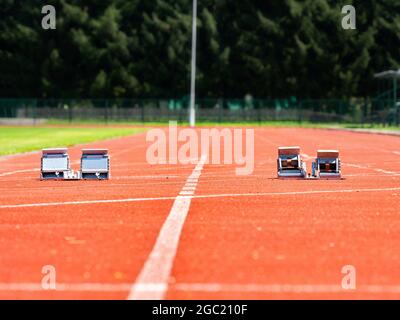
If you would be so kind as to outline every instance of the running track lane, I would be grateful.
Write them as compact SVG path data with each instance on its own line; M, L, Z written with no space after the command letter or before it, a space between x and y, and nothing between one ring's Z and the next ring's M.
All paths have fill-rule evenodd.
M256 167L253 176L235 177L234 166L205 166L187 217L170 277L167 298L400 298L399 260L400 244L399 205L400 183L399 138L309 129L256 129ZM0 298L126 298L132 286L145 264L176 197L194 166L150 166L144 162L145 146L143 135L106 142L113 156L113 179L102 185L96 182L41 183L36 180L38 172L18 172L0 177L0 204L157 197L163 200L31 208L0 209L1 232ZM339 148L341 152L346 181L275 181L276 146L300 144L305 154L313 157L317 148ZM358 291L344 293L340 286L342 265L353 264L357 269ZM40 286L41 268L45 263L57 266L58 291L43 291ZM3 161L2 173L37 165L38 155L27 155L12 161ZM380 189L380 191L355 192L359 189ZM74 150L74 158L79 159L78 151ZM226 195L214 198L207 195ZM347 190L341 194L334 190Z
M129 203L96 203L88 205L6 208L0 209L0 298L55 298L68 299L97 298L126 299L130 289L148 256L175 199L195 165L181 166L151 166L146 162L145 153L147 146L144 134L90 144L68 150L75 170L79 168L80 149L86 147L108 147L111 157L111 169L112 179L108 181L38 181L40 158L40 153L18 156L1 161L0 182L0 206L6 204L43 203L50 202L109 200L132 197L137 198L162 197L166 200ZM41 272L44 265L53 265L56 269L57 291L43 291L40 285L43 276Z
M319 299L400 298L400 155L400 139L396 137L382 136L308 129L257 129L255 143L255 171L251 177L235 177L233 166L205 166L196 195L260 193L260 196L212 198L193 198L190 214L187 219L172 273L176 286L171 287L168 295L170 299L250 298L255 299ZM284 181L275 179L277 146L300 145L304 154L314 158L317 149L340 149L343 163L343 171L346 181ZM344 265L354 265L357 271L357 290L352 293L341 289L342 276L341 270ZM371 188L388 190L361 192L355 190ZM344 193L337 193L333 190L348 190ZM289 193L280 195L270 193Z

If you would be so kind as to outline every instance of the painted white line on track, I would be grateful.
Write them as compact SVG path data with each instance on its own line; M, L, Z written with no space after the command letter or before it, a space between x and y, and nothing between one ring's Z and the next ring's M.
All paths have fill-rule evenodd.
M196 188L196 186L187 186L183 187L182 191L194 191Z
M367 166L354 164L353 164L348 163L344 164L350 167L353 167L361 169L365 169L372 170L379 173L383 173L386 175L395 176L399 176L400 174L400 172L398 172L390 171L378 168L372 168Z
M304 159L305 160L307 161L312 159L312 157L307 154L303 153L301 155Z
M17 170L8 172L0 173L0 177L8 176L11 175L21 173L25 173L29 172L40 171L40 169L25 169L21 170Z
M185 196L189 196L194 194L194 192L192 191L182 191L178 194Z
M116 199L95 200L73 201L60 202L42 203L23 204L11 205L0 205L0 209L20 208L33 207L44 207L51 206L74 205L80 205L101 204L124 203L146 201L155 201L172 200L177 197L171 196L166 197L160 197L138 198Z
M230 284L208 283L178 283L173 286L172 290L190 292L218 292L255 293L355 293L353 292L362 293L400 293L400 285L361 285L357 286L357 290L344 290L340 285L322 284Z
M229 293L324 293L342 293L346 294L353 293L400 293L400 285L378 285L374 284L366 285L358 285L356 290L344 290L340 285L328 284L275 284L243 283L239 284L231 283L176 283L169 286L170 291L185 292ZM0 292L39 292L46 293L69 292L129 292L132 286L130 283L56 283L56 290L44 290L40 283L0 283ZM166 286L158 284L148 284L145 288L157 291L161 291Z
M32 169L25 169L12 171L0 173L0 177L2 177L16 174L20 173L35 172L40 171L40 168L34 168ZM71 162L71 166L72 165L80 164L80 161L75 161Z
M316 190L304 191L282 192L258 193L248 193L238 194L234 193L230 194L213 194L203 195L183 196L182 199L198 199L221 198L248 197L259 197L297 195L322 194L348 193L373 192L399 191L400 187L396 187L394 188L349 189L335 190ZM121 199L99 200L76 201L43 203L4 205L0 205L0 209L24 208L29 207L45 207L50 206L73 205L107 204L118 203L124 203L146 201L153 201L176 200L175 196L171 196L167 197L134 198Z
M23 156L37 154L41 151L35 150L37 151L32 151L19 153L7 155L0 156L0 162L6 161L11 159Z
M45 290L40 283L0 283L0 292L18 291L25 292L41 292L45 293L60 292L126 292L130 290L131 284L127 283L114 284L108 283L56 283L56 290Z
M177 250L181 233L190 207L192 197L183 197L179 194L175 200L168 216L161 229L155 244L150 254L130 291L128 298L130 300L157 300L164 299L167 291L170 275ZM207 155L203 155L193 171L192 175L200 176L202 170L207 159ZM195 192L191 190L191 195ZM186 191L182 191L181 194Z
M195 187L197 183L187 182L186 185L188 187L193 187L191 186Z
M379 173L383 173L389 175L398 175L400 174L399 172L395 172L382 169L374 169L375 171Z

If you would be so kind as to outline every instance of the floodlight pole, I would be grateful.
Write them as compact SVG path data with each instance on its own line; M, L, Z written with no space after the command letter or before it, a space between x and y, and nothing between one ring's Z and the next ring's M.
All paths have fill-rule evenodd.
M398 126L400 122L400 106L398 106L397 99L397 92L398 88L397 84L397 78L394 78L393 81L393 85L394 97L393 95L394 101L394 109L396 113L396 125Z
M191 127L195 127L195 91L196 69L196 53L197 31L197 0L193 0L193 4L192 27L192 41L191 64L191 84L190 95L189 118L189 122Z

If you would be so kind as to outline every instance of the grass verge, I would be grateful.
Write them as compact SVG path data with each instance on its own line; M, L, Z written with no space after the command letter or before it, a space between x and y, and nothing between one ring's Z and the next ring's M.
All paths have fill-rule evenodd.
M145 131L143 128L122 128L108 127L104 128L88 127L89 128L81 127L0 127L0 155L5 155L31 151L38 150L43 148L58 147L66 147L78 144L125 136Z

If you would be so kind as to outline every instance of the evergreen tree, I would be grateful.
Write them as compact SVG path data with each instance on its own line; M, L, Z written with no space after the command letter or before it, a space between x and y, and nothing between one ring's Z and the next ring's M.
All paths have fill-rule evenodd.
M245 0L239 1L217 0L199 0L198 16L197 81L198 97L244 97L247 93L257 97L342 98L372 95L375 84L373 74L383 70L400 68L400 2L396 0L297 0L265 1ZM27 1L22 5L18 0L3 0L0 7L0 97L82 97L105 98L183 97L189 93L192 0L156 0L152 1L134 0L49 0L45 4L55 5L57 12L57 30L42 30L41 25L43 2L38 0ZM357 30L343 30L341 26L341 7L351 3L357 8Z

